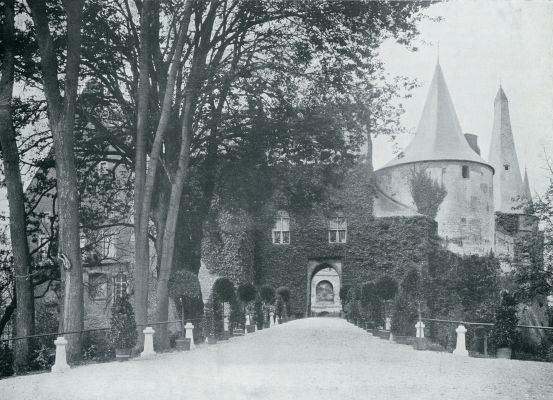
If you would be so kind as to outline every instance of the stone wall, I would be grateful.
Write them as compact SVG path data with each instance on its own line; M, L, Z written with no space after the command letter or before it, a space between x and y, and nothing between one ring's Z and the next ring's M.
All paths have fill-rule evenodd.
M416 169L424 169L430 177L445 187L447 194L439 208L438 213L435 219L438 223L438 235L445 240L448 249L459 254L477 254L484 255L494 248L494 219L492 169L484 165L472 162L458 161L429 161L413 164L406 164L380 170L376 172L376 177L379 187L391 197L404 204L415 207L410 188L411 177ZM469 175L466 179L462 175L463 166L468 167Z

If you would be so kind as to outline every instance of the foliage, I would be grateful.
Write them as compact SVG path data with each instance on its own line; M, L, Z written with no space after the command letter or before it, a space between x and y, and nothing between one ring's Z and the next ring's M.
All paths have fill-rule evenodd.
M255 324L256 324L258 329L262 329L263 327L264 321L263 304L259 294L256 297L256 299L254 304L254 308L255 312L254 317Z
M230 329L234 329L245 326L245 316L243 307L239 300L235 296L230 303L230 313L229 317Z
M281 297L284 303L289 303L290 299L291 293L289 288L285 286L282 286L276 289L276 295Z
M213 336L216 334L215 325L214 313L213 306L213 296L210 296L204 307L204 316L202 320L202 329L205 336Z
M342 306L342 309L345 310L345 305L347 304L348 300L348 293L351 287L351 285L342 285L339 292L339 295Z
M262 301L266 304L272 304L275 299L275 288L269 285L263 285L260 289L260 294Z
M517 309L517 303L515 297L511 294L505 291L501 293L501 299L499 304L495 310L494 326L491 333L490 340L492 346L496 348L507 347L511 347L517 338L516 324L518 324Z
M235 288L233 283L226 277L222 277L217 279L214 284L212 290L216 295L218 300L222 302L231 302L235 296Z
M398 288L397 281L389 276L385 276L380 278L380 279L376 281L374 289L377 296L384 300L391 300L396 295Z
M281 295L277 294L276 296L275 307L275 314L279 317L277 318L282 318L285 316L286 308L286 304L284 300Z
M31 360L29 364L29 368L33 370L47 370L53 365L55 361L55 357L52 349L42 344L39 348L33 351Z
M14 372L13 367L14 356L12 350L7 343L2 343L0 346L0 377L5 377L12 376Z
M221 334L224 330L224 314L223 305L215 291L212 291L211 302L212 311L213 325L213 330L216 335Z
M417 304L413 296L411 296L405 292L401 291L394 301L392 310L391 323L391 330L394 335L403 336L413 336L415 332L415 325L418 319Z
M125 293L123 296L116 298L112 306L111 311L110 327L109 336L112 346L117 349L126 349L134 347L137 341L137 329L133 309L128 297Z
M249 303L255 300L257 295L257 289L253 284L249 283L243 283L245 284L240 284L238 287L238 296L240 300L241 301L245 303Z
M174 299L176 299L182 296L192 298L197 297L201 297L201 291L197 275L190 271L182 269L178 269L173 271L168 283L169 296Z
M102 332L88 332L83 339L83 360L91 360L97 362L104 362L113 360L115 356L114 349L107 336Z
M431 218L435 218L438 212L439 207L447 195L447 191L443 183L439 183L431 177L425 169L413 169L410 181L410 191L418 212Z

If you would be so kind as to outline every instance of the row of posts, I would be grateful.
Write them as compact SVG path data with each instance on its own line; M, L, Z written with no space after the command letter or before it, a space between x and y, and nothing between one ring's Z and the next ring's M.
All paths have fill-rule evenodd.
M468 356L469 354L466 348L466 337L465 337L467 330L464 325L460 324L456 329L457 336L456 343L456 347L452 354L456 355L463 356ZM416 338L424 338L424 332L425 324L420 320L415 324L416 330Z
M54 342L56 347L55 358L55 362L51 369L52 372L64 372L70 368L67 362L66 347L68 341L63 336L59 336ZM151 327L147 327L143 330L144 338L144 346L143 350L140 354L141 358L150 358L156 355L153 343L153 337L155 330ZM190 350L194 349L195 347L193 332L194 325L188 321L185 326L185 339L190 339Z
M66 349L67 341L63 336L59 336L54 342L56 347L55 362L51 370L53 372L64 372L70 368L67 362ZM141 353L141 358L149 358L155 356L155 354L153 343L153 337L155 330L151 327L147 327L143 330L144 338L144 349ZM188 321L185 326L185 339L190 339L190 348L191 350L195 348L193 333L194 325ZM270 322L270 328L278 324L278 318L275 322L274 312L270 312L269 316ZM227 330L229 325L228 317L225 317L224 322L224 329ZM250 318L248 314L246 317L247 323L245 324L250 325ZM244 333L248 333L246 329Z

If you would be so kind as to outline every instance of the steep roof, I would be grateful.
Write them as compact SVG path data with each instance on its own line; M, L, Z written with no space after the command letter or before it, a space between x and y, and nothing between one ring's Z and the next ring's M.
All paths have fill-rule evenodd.
M383 168L415 162L435 160L455 160L470 161L490 166L471 148L463 134L453 105L441 67L438 61L435 69L421 117L415 136L411 142L399 156L388 163Z
M526 168L525 169L524 177L523 181L524 189L524 194L525 198L529 201L532 201L532 197L530 188L528 176Z
M512 132L509 109L509 103L506 95L502 87L500 86L494 101L494 118L490 148L488 160L495 169L496 173L494 176L494 201L495 211L507 213L522 213L525 211L520 207L521 201L526 195L521 173Z

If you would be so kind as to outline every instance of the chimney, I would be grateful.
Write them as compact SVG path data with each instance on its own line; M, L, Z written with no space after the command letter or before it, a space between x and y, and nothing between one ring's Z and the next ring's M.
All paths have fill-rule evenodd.
M473 150L479 155L480 155L480 150L478 146L478 136L473 134L467 133L464 134L464 135L468 143Z

